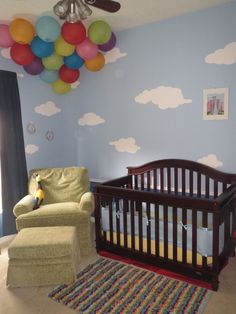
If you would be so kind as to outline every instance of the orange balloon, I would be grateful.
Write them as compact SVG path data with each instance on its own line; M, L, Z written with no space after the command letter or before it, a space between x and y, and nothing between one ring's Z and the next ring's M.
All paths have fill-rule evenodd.
M105 59L103 54L99 52L98 52L97 56L95 58L88 60L85 61L85 67L90 71L95 72L100 70L104 67L105 63Z
M34 26L28 21L26 20L21 18L17 18L10 23L9 27L9 31L13 40L18 43L23 44L27 44L31 43L32 39L34 38L35 32Z

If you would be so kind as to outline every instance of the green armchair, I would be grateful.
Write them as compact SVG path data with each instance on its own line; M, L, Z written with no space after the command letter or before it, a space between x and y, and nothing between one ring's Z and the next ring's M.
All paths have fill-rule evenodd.
M89 190L89 179L87 169L82 167L67 167L65 168L54 168L34 169L30 171L28 190L29 190L29 194L23 198L14 206L13 211L16 218L16 227L18 231L24 228L35 227L58 226L77 226L81 255L87 255L90 253L92 245L91 238L91 228L90 217L94 209L94 199L93 195ZM45 196L43 203L38 209L33 210L34 204L34 194L37 184L35 177L36 172L40 175L42 180L42 184Z

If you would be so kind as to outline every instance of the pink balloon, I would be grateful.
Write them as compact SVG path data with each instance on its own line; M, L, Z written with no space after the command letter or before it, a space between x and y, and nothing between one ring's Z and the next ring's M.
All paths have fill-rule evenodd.
M90 41L87 37L83 42L78 45L77 44L76 50L80 57L84 59L85 60L89 60L95 58L98 52L98 46Z
M5 24L0 24L0 47L4 48L8 48L12 46L14 43L13 39L12 39L10 34L9 31L9 26Z

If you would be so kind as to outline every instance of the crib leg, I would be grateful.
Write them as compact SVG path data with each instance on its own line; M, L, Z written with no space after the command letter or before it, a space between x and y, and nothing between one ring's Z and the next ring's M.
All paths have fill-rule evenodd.
M218 289L219 284L218 277L219 276L214 276L212 279L212 287L213 291L217 291Z

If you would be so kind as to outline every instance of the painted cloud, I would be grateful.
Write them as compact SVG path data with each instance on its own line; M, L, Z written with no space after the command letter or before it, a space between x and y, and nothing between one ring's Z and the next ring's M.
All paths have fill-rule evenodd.
M123 57L127 56L127 53L122 53L119 48L113 48L113 49L109 51L104 55L105 57L105 62L106 64L111 63L113 63L119 59Z
M222 166L223 164L222 162L218 160L216 155L214 154L210 154L207 156L205 156L197 160L198 162L214 168L216 168Z
M58 113L61 112L61 109L57 107L56 107L55 103L54 103L50 101L49 101L45 103L35 107L34 109L36 113L47 116L49 117Z
M10 52L10 48L3 48L1 51L2 58L3 57L7 59L11 59Z
M176 108L181 105L184 104L192 103L192 99L185 99L182 93L181 89L168 86L158 86L157 88L149 90L145 90L135 97L135 101L138 103L145 104L151 102L156 105L161 109L171 109Z
M33 144L28 144L25 148L25 152L28 154L32 155L33 154L39 150L39 147Z
M131 137L127 138L120 138L119 140L112 142L108 143L111 145L114 145L117 151L120 152L127 152L133 154L137 152L140 148L136 143L135 139Z
M106 121L98 115L94 113L85 113L83 117L78 120L78 124L82 126L89 125L89 126L93 126L104 123Z
M80 83L81 82L77 81L73 83L72 82L71 87L72 89L76 89L80 84Z
M236 42L232 42L224 47L223 49L219 49L214 52L210 54L205 57L205 61L206 63L217 64L232 65L230 64L236 63Z

